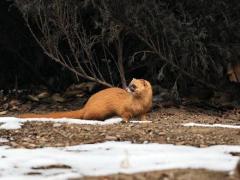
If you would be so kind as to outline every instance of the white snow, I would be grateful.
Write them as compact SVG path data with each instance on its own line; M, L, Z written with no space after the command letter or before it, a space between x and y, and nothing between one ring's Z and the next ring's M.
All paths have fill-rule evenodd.
M170 169L175 168L202 168L220 171L232 171L238 161L238 157L230 155L230 152L240 152L240 146L234 146L220 145L204 148L200 148L189 146L181 146L166 144L132 144L128 142L106 142L104 143L72 146L59 148L52 147L36 149L12 149L6 146L0 146L0 178L3 179L34 179L66 179L72 177L79 177L89 175L104 175L118 173L133 173L146 171ZM41 170L32 169L32 167L46 166L51 165L56 165L59 164L63 164L73 167L70 169L39 169ZM30 172L37 172L42 173L39 175L26 175Z
M128 142L104 142L106 143L89 144L65 147L50 147L35 149L13 149L7 146L0 146L0 179L47 179L65 179L90 175L105 175L117 173L133 173L146 171L161 170L177 168L202 168L219 171L232 171L235 167L239 157L229 154L232 152L240 153L240 146L236 146L220 145L203 148L199 148L190 146L183 146L167 144L132 144ZM118 123L123 120L120 118L113 118L103 121L68 119L49 119L45 118L37 119L22 119L11 117L0 117L0 129L18 129L25 123L29 121L34 122L48 122L59 123L80 124L103 125ZM240 126L217 124L206 124L188 123L183 126L219 127L224 128L240 128ZM59 168L47 169L32 169L33 167L46 166L52 165L67 165L71 167L70 169ZM151 121L130 121L134 123L151 123ZM0 142L7 142L8 139L0 138ZM27 174L32 172L41 174L31 175Z
M0 136L0 143L3 143L8 142L8 139L4 138L1 138Z
M19 129L24 124L22 123L31 122L48 122L59 123L78 124L98 125L107 125L112 124L119 123L123 120L122 119L117 117L108 119L104 121L90 120L73 119L65 118L56 119L46 118L29 118L23 119L12 117L0 117L0 125L0 129Z
M195 127L193 126L201 127L205 127L220 128L227 128L240 129L240 126L234 125L220 124L206 124L192 123L185 123L187 124L183 124L183 126L190 127Z

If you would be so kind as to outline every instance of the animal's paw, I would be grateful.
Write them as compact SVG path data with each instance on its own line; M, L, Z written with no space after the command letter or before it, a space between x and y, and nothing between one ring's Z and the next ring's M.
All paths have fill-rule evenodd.
M123 124L129 123L129 120L124 120L124 119L120 122Z

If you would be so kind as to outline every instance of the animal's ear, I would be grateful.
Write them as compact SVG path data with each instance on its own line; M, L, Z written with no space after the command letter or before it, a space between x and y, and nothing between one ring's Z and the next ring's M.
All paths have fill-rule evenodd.
M132 80L136 80L134 77Z

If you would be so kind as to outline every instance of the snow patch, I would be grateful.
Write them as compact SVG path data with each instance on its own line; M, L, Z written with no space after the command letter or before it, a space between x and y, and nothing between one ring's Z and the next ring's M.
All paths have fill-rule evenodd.
M161 170L176 168L202 168L220 171L232 171L236 165L239 158L230 154L230 152L240 152L240 146L234 146L220 145L203 148L199 148L190 146L181 146L166 144L132 144L128 142L104 142L106 143L90 144L57 148L49 147L37 149L15 149L5 146L0 146L0 173L1 179L13 179L17 177L17 179L64 179L89 175L104 175L118 173L134 173L146 171ZM50 166L51 165L66 165L72 167L69 169L65 168L40 169L36 169L36 167ZM31 172L40 173L35 175L30 175Z
M183 124L183 126L190 127L195 127L193 126L201 127L205 127L220 128L227 128L240 129L240 126L234 125L219 124L206 124L192 123L187 123Z
M1 138L0 136L0 143L10 142L9 141L9 140L5 138Z
M31 122L46 122L59 123L76 124L101 125L107 125L112 124L119 123L123 120L120 118L116 118L118 117L108 119L104 121L90 120L73 119L65 118L56 119L48 118L29 118L23 119L12 117L0 117L0 125L0 129L19 129L24 124L22 123Z

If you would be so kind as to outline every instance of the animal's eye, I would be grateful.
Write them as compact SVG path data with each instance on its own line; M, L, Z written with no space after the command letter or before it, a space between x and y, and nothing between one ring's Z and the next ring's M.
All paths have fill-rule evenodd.
M138 87L134 84L133 84L130 86L134 89L136 89Z

